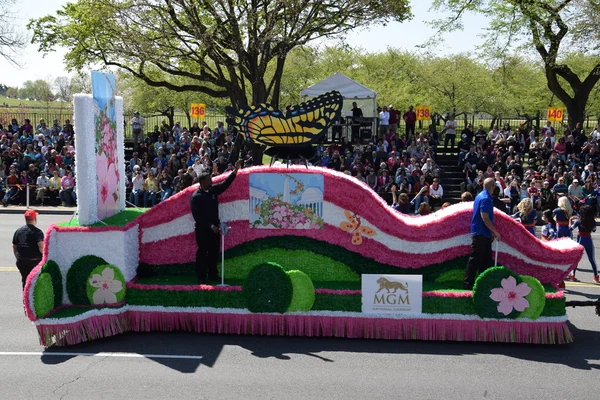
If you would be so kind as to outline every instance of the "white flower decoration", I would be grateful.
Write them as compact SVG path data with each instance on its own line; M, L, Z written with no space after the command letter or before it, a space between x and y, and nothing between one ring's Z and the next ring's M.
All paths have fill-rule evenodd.
M97 288L93 295L93 304L112 304L117 303L116 293L120 292L123 288L123 282L114 279L114 273L113 268L107 267L102 271L102 275L95 274L90 278L89 282L91 286Z

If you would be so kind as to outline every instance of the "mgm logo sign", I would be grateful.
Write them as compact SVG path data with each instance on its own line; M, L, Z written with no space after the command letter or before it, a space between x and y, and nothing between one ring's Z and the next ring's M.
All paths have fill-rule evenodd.
M383 305L406 305L410 306L409 290L408 289L409 285L408 282L403 283L401 282L391 281L382 276L382 277L377 280L377 284L379 284L379 288L374 295L373 303ZM381 292L387 290L387 292L380 293Z
M422 276L408 275L362 275L362 311L366 313L399 313L416 314L421 313L422 297Z

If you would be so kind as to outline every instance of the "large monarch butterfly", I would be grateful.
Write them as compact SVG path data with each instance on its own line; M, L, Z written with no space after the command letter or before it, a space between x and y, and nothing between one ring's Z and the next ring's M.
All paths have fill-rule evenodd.
M304 103L289 108L285 113L267 104L261 104L257 106L250 106L237 110L231 107L226 107L227 113L233 116L226 121L238 127L246 139L270 146L304 146L317 143L319 139L327 130L333 121L340 117L343 105L343 96L337 91L331 91Z

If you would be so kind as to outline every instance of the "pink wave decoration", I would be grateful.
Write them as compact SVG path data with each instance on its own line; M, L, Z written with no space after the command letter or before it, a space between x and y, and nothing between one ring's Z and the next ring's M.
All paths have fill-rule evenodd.
M125 311L121 314L115 315L94 316L75 323L37 326L41 344L45 346L56 345L72 345L86 341L115 335L130 331L137 332L164 331L187 331L205 333L283 336L310 336L360 338L398 340L473 341L544 344L558 344L571 343L573 339L566 322L532 322L488 320L411 319L359 318L340 316L272 314L187 313L183 312L163 313L159 312Z
M350 235L335 226L327 226L321 230L271 230L250 228L248 221L236 221L229 224L234 228L226 239L226 249L250 241L267 236L298 235L326 241L380 262L404 268L416 268L445 261L470 254L470 243L464 243L440 252L436 249L435 242L469 234L472 203L457 204L428 217L409 217L393 211L376 193L352 177L331 170L318 168L308 169L303 167L273 168L263 166L241 170L230 188L220 198L221 205L238 200L247 200L249 196L249 177L251 173L293 173L323 174L325 182L325 200L360 216L376 226L380 231L405 240L415 242L415 246L426 246L421 257L408 253L391 251L385 246L369 238L364 238L362 246L355 246L350 243ZM569 246L559 245L555 242L542 242L534 238L519 224L503 213L496 212L496 225L507 244L527 258L534 260L533 264L500 252L499 262L513 268L525 270L545 283L558 283L569 271L548 271L536 263L567 264L570 270L575 268L583 253L583 248L575 243ZM179 237L175 240L168 239L153 243L141 244L141 261L152 264L165 263L182 263L194 261L194 239L192 234ZM174 215L179 216L189 213L189 199L196 187L191 187L139 217L137 221L143 230L172 220ZM164 251L177 243L180 250L168 258ZM187 245L192 245L192 250L185 249L181 240ZM226 175L216 177L215 182L221 181Z
M126 285L128 289L148 290L153 291L153 290L176 291L208 291L231 292L240 292L243 290L242 286L216 286L204 284L194 285L159 285L155 284L151 285L141 284L130 282L129 281Z
M322 288L318 289L315 289L315 293L317 294L332 295L361 295L363 291L359 290L337 290L331 289Z
M469 254L470 245L456 247L443 252L435 252L424 255L426 260L413 254L391 250L384 245L369 238L363 238L363 245L358 247L351 244L351 234L343 232L338 228L327 224L323 229L313 230L286 230L282 229L274 230L249 228L248 220L229 223L231 230L225 239L225 248L229 249L249 241L267 237L292 235L309 237L343 247L356 253L363 249L362 254L379 262L406 268L418 268L428 265L449 260ZM183 235L155 242L142 244L140 250L140 262L156 265L167 263L186 263L195 261L196 246L195 241L195 233ZM173 253L174 248L179 250Z
M456 292L433 291L432 291L430 292L423 292L423 297L432 297L453 298L468 298L472 297L472 291Z

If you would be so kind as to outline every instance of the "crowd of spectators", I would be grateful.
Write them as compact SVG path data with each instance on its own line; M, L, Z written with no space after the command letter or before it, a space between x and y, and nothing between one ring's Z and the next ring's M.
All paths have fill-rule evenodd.
M485 178L492 177L496 179L497 187L494 197L503 211L513 213L518 203L525 198L530 198L536 210L554 209L557 205L557 199L562 196L568 196L574 209L586 204L593 206L598 214L600 208L596 206L600 191L600 182L597 177L600 158L598 143L600 139L600 124L592 132L586 133L579 122L572 131L566 130L558 134L550 121L542 129L519 127L513 131L507 123L503 128L495 126L489 131L480 125L476 131L468 124L462 132L458 145L459 149L458 164L463 167L464 180L460 189L476 194L481 190Z
M150 207L193 184L203 172L208 171L215 175L234 169L234 161L230 157L237 132L220 122L212 128L205 123L195 123L189 128L177 122L172 127L165 121L151 129L143 129L143 119L136 118L131 124L141 124L143 132L131 156L125 160L128 191L127 200L135 206ZM417 212L421 203L429 203L434 207L442 205L443 190L438 181L439 168L435 160L438 135L433 126L429 131L406 137L395 132L397 125L393 124L376 139L364 144L356 138L352 143L347 137L333 143L321 142L316 148L316 155L311 164L330 168L356 177L391 202L391 187L396 188L398 193L409 196ZM34 127L28 119L21 124L14 120L9 125L0 127L2 170L0 174L3 206L26 203L27 186L30 192L29 204L43 204L72 206L76 204L74 167L75 159L73 127L68 119L62 126L56 120L49 128L43 119ZM247 166L253 163L250 151L245 143L240 154Z
M227 129L221 121L212 129L206 124L194 124L191 128L183 127L178 121L172 129L164 120L161 126L155 126L153 130L146 134L144 140L127 163L128 176L133 184L129 202L138 206L151 206L175 193L196 182L199 175L207 170L216 175L234 169L234 161L230 157L236 135L235 129ZM435 160L435 151L437 144L437 135L433 132L421 133L407 141L390 128L379 140L363 144L357 138L352 142L345 136L339 141L327 144L323 141L316 146L316 156L309 162L314 165L330 168L354 176L385 197L391 197L391 186L397 187L399 192L414 196L420 193L415 202L415 211L421 202L429 202L440 207L443 190L438 182L433 182L440 172ZM246 166L254 164L246 144L240 154ZM436 190L432 193L421 189L435 184Z
M20 124L15 118L6 125L0 124L0 198L4 208L11 204L20 204L25 205L29 196L31 204L45 204L72 206L76 204L74 169L75 155L73 125L66 119L62 125L55 119L50 127L43 118L34 126L28 118Z
M402 208L407 214L414 208L417 213L421 203L427 203L432 207L438 207L442 206L443 189L439 182L439 167L436 161L436 151L438 144L438 135L433 126L426 132L416 133L414 137L398 134L395 130L395 126L391 125L380 130L379 138L364 144L357 140L351 141L346 137L342 138L341 142L336 142L326 145L322 143L317 146L317 157L312 161L314 165L330 168L348 174L365 183L390 203L392 203L392 191L396 192L400 200L409 199Z

